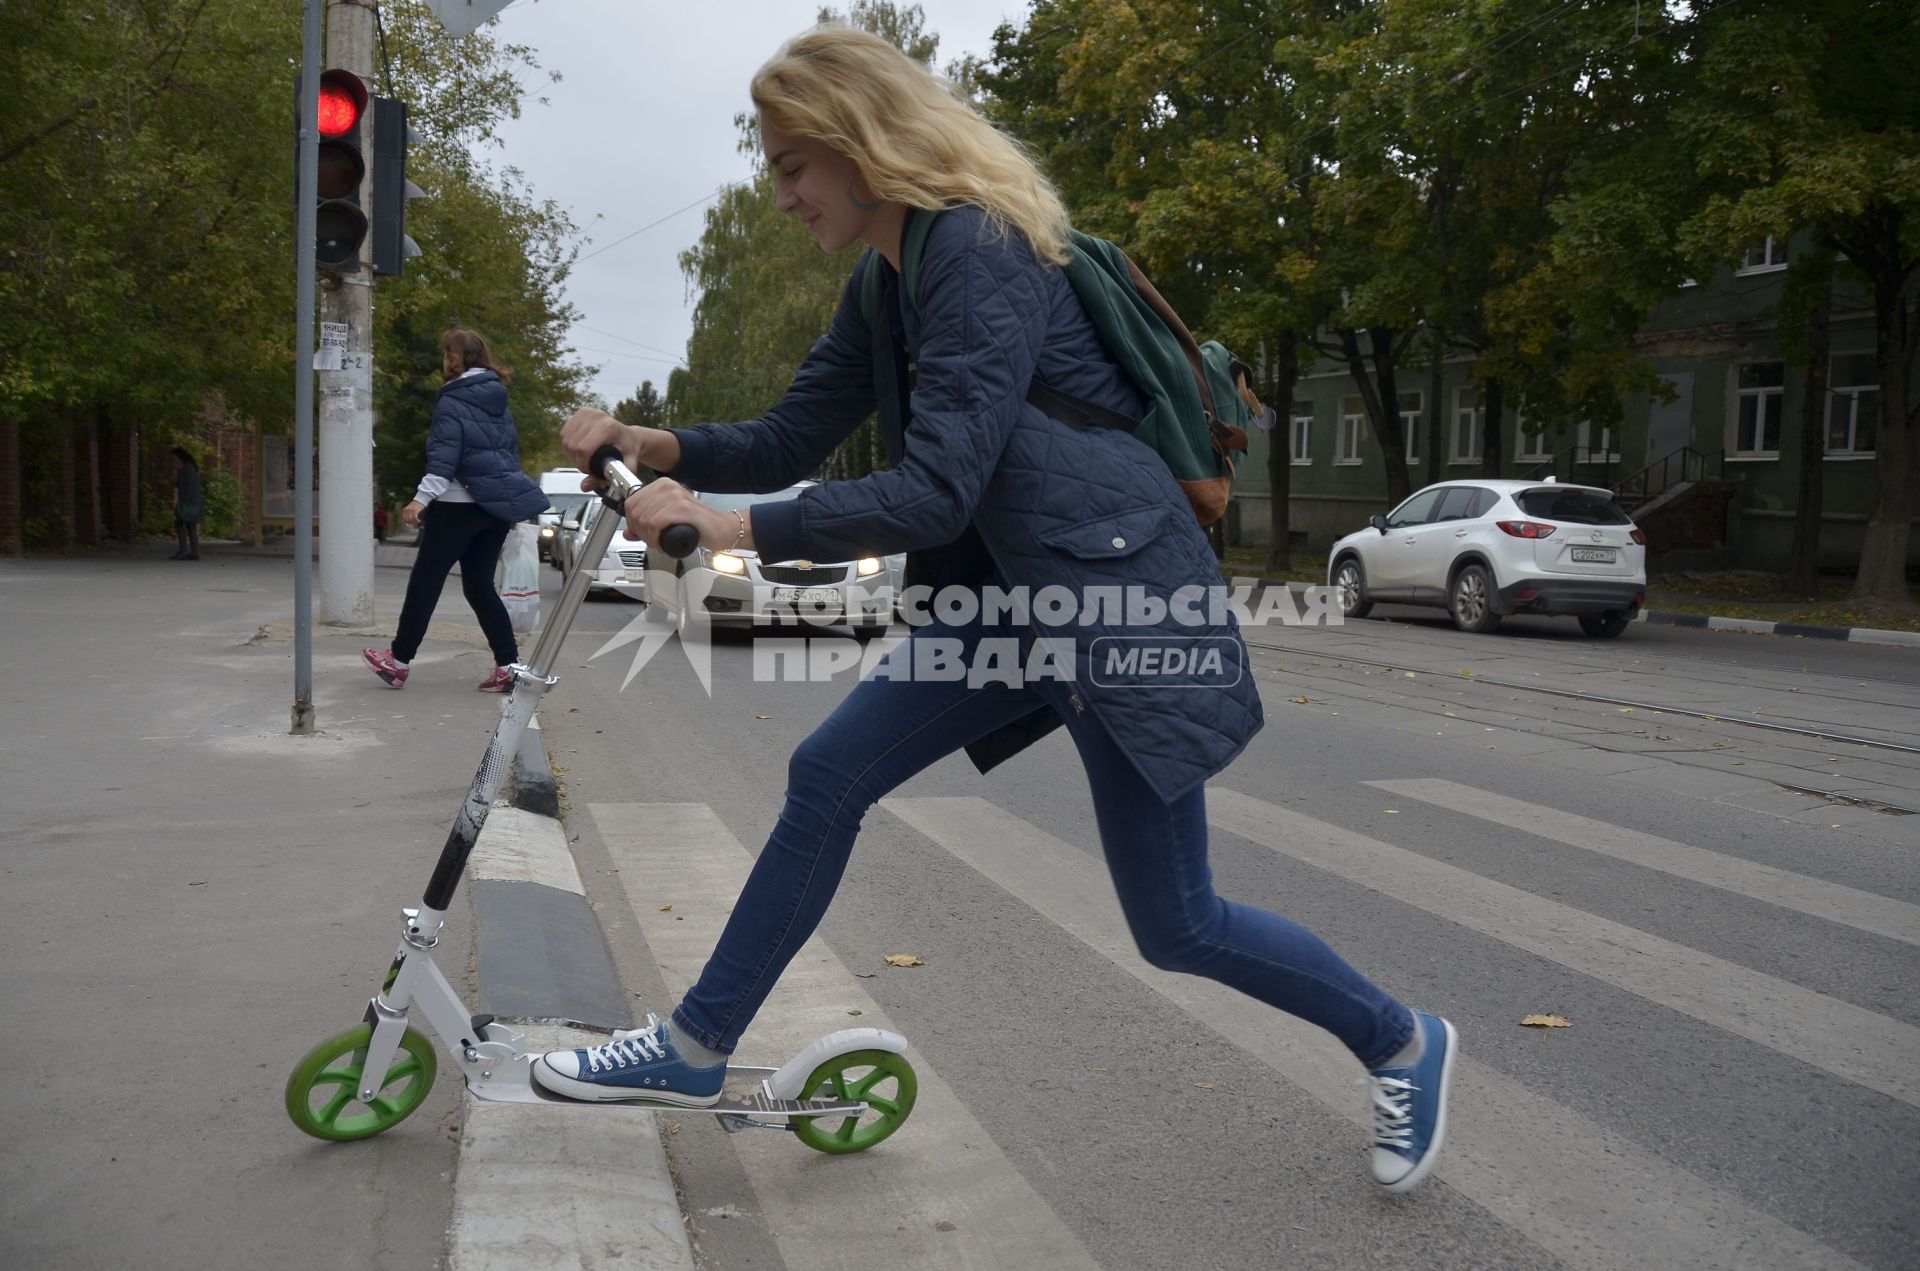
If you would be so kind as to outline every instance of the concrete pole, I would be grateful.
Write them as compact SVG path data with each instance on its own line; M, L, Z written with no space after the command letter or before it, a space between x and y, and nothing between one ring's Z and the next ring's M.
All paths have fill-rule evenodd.
M321 300L321 322L346 325L346 341L341 370L321 372L317 443L319 463L319 621L333 625L365 625L374 622L373 540L371 291L373 282L370 233L361 248L361 268L357 273L328 279ZM365 0L328 0L326 66L350 71L372 86L374 79L375 12ZM368 166L360 191L361 208L371 216L372 132L369 121L362 134Z

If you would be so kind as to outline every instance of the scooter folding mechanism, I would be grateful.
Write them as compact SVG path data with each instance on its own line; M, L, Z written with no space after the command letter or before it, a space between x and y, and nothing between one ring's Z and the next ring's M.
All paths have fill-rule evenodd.
M552 1094L532 1079L532 1065L543 1051L526 1049L522 1035L490 1015L471 1013L432 957L459 879L540 698L557 680L551 671L589 585L588 569L576 567L526 662L512 667L514 686L418 908L405 908L401 943L360 1024L318 1044L297 1063L286 1084L285 1107L297 1128L324 1141L350 1141L377 1135L404 1120L425 1099L437 1072L440 1052L410 1022L417 1011L475 1097L491 1101L713 1114L729 1133L760 1127L791 1132L809 1147L835 1155L861 1151L886 1139L906 1121L917 1096L917 1081L900 1035L872 1027L841 1030L814 1040L777 1069L730 1064L718 1103L689 1108L640 1098L588 1103ZM593 456L591 471L608 485L601 497L613 515L598 516L576 560L597 562L623 522L624 502L643 483L622 463L617 447L607 446ZM698 549L697 532L689 525L673 525L662 534L659 549L677 560Z

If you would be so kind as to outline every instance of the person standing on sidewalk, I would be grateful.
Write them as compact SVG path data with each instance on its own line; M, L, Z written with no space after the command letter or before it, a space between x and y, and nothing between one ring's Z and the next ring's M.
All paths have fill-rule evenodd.
M492 581L510 525L537 516L548 504L537 485L521 471L515 424L507 405L506 372L495 364L482 336L457 326L443 334L443 384L435 406L427 444L426 474L401 514L403 523L421 530L396 635L388 649L363 649L363 657L375 675L394 689L403 688L448 574L456 562L461 566L463 592L491 647L495 668L479 685L479 691L505 693L513 686L509 668L519 656L511 621Z
M1032 594L1035 622L984 619L945 603L863 681L790 758L785 806L710 959L671 1017L591 1047L545 1053L532 1068L544 1089L581 1100L641 1099L702 1108L718 1100L728 1055L833 898L866 809L911 777L962 746L983 770L1063 724L1086 771L1108 869L1136 943L1152 965L1211 978L1334 1033L1368 1072L1373 1114L1372 1174L1388 1191L1406 1191L1430 1173L1443 1140L1457 1034L1446 1020L1399 1003L1297 922L1219 897L1209 871L1205 782L1231 763L1262 724L1262 707L1232 615L1182 621L1089 614L1040 634L1043 593L1127 592L1146 601L1219 590L1222 579L1206 538L1164 460L1123 427L1073 427L1033 400L1034 383L1134 421L1145 413L1137 389L1106 352L1065 274L1070 225L1059 196L1028 156L919 65L881 39L841 26L824 26L794 39L755 75L751 92L781 211L799 218L827 252L868 244L830 324L778 405L759 421L673 431L623 425L599 410L578 411L563 427L563 445L582 467L606 443L662 475L627 501L629 534L656 543L666 525L691 524L707 549L754 548L764 560L837 560L908 551L910 573L974 591L1007 586ZM888 440L891 468L740 512L717 509L687 493L775 491L809 474L874 411L885 361L914 362L905 427ZM1095 640L1146 639L1182 657L1204 647L1236 653L1232 675L1183 670L1113 682L1092 674ZM955 648L968 666L1017 643L1025 667L1040 642L1071 657L1071 676L924 675ZM910 219L931 213L914 306L897 307L900 250ZM860 305L865 271L879 268L891 316L871 328Z
M202 479L195 458L184 447L176 446L171 450L177 461L174 482L173 508L177 550L169 559L178 560L198 560L198 527L204 515L204 493Z

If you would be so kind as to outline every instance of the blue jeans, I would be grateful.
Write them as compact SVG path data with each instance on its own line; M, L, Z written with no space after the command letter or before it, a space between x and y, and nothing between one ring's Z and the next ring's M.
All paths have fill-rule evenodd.
M674 1025L707 1047L729 1054L787 965L822 919L842 876L865 811L909 778L972 741L1044 707L1058 710L1088 775L1104 855L1126 919L1142 955L1155 967L1209 977L1332 1032L1368 1067L1377 1066L1411 1039L1414 1020L1406 1008L1362 976L1317 936L1289 919L1220 898L1212 888L1203 787L1169 804L1155 795L1097 721L1067 708L1067 684L1046 680L1020 687L885 679L883 670L862 682L791 757L785 806L708 963L673 1015ZM983 636L1009 636L1008 629L935 624L919 629L912 639L959 638L972 649ZM905 643L888 660L911 656Z

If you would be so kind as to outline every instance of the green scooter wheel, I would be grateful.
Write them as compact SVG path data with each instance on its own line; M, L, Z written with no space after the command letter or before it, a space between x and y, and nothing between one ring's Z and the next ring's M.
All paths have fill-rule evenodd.
M917 1098L917 1078L905 1056L886 1050L860 1050L837 1055L823 1062L810 1074L801 1098L866 1102L868 1110L856 1116L794 1118L793 1125L798 1138L809 1147L828 1154L846 1154L864 1151L889 1137L907 1120Z
M364 1024L324 1041L307 1053L289 1076L285 1092L285 1106L296 1127L308 1134L327 1141L352 1141L381 1133L402 1121L418 1107L429 1090L437 1071L437 1054L428 1039L416 1030L406 1029L396 1056L370 1101L361 1101L362 1077L372 1026Z

